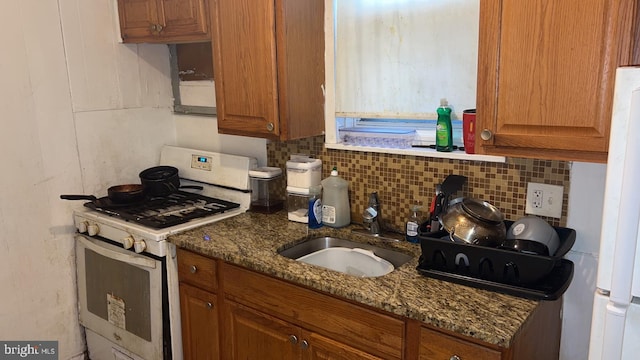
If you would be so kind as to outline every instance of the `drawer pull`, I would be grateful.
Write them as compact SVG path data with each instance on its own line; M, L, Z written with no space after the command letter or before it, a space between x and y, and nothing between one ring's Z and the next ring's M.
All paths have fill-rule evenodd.
M213 304L211 302L207 302L206 305L207 309L211 310L213 308Z
M192 265L190 268L190 272L192 273L196 273L198 269L197 268L195 265Z
M461 360L461 358L457 355L452 355L449 360Z
M295 345L296 344L298 343L298 338L294 335L290 335L289 338L290 343Z
M308 344L307 340L303 340L300 345L303 350L305 350L309 348L309 342Z

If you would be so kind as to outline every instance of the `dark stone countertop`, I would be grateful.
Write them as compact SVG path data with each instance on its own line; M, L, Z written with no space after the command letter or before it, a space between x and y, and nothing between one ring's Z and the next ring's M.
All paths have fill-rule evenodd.
M402 241L398 242L384 241L371 237L354 234L352 230L356 225L337 230L326 226L316 230L309 230L305 224L288 221L285 211L270 215L248 212L215 223L170 236L169 241L179 247L263 273L405 317L418 320L430 325L507 348L518 331L538 305L536 301L469 287L422 276L416 270L420 253L419 245ZM278 251L303 241L308 236L334 236L388 248L415 255L413 259L385 276L373 278L361 278L306 264L278 255Z

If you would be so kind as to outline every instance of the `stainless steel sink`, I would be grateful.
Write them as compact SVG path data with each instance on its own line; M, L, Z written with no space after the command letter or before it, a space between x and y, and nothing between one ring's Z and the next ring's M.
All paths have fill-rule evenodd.
M383 248L372 245L355 242L344 239L332 237L320 237L316 238L312 238L294 246L279 251L279 254L288 258L305 262L315 265L319 265L317 263L304 261L308 256L326 249L335 248L362 249L370 251L377 257L387 261L395 268L399 267L413 258L413 256L401 252ZM366 273L365 269L353 269L354 264L336 264L336 266L327 265L323 266L330 269L354 275L364 276L360 270ZM345 271L343 265L348 265L347 267L354 271ZM357 252L353 254L359 256L366 252Z

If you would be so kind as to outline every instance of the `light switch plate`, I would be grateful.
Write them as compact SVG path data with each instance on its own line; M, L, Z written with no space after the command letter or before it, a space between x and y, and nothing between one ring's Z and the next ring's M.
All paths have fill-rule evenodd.
M525 213L535 215L557 218L561 218L563 198L563 187L561 186L529 182L527 186L527 193Z

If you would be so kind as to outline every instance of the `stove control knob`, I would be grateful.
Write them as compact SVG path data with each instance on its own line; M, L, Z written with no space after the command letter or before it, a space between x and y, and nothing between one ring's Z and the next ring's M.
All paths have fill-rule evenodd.
M88 222L86 221L82 221L77 224L77 229L79 233L83 233L87 232Z
M138 240L134 242L134 250L136 253L140 253L144 251L146 248L146 243L142 240Z
M135 240L133 236L129 235L123 239L123 245L124 249L129 249L134 246L134 244Z
M87 229L87 231L88 235L93 236L95 236L99 234L100 230L98 224L92 223L94 224L88 224Z

